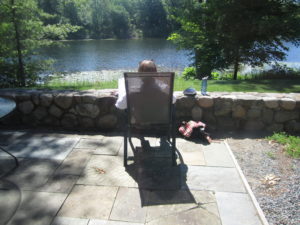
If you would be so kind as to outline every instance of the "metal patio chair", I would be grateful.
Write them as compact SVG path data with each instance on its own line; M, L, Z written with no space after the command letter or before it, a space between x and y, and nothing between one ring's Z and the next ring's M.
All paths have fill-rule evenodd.
M140 137L152 136L165 137L167 138L171 145L171 151L172 165L176 164L175 152L176 148L175 127L175 108L172 102L173 96L174 72L160 72L156 73L154 72L150 73L146 72L131 72L129 73L124 73L127 102L127 123L124 136L124 166L127 167L127 144L129 139L132 149L131 137L134 135Z

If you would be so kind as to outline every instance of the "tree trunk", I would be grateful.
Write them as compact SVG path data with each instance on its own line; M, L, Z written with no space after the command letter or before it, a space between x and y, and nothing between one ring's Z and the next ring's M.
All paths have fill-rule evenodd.
M237 47L236 51L236 55L234 63L234 70L233 79L236 80L237 80L237 75L239 68L239 61L240 59L239 54L239 50Z
M16 45L18 57L18 72L17 77L19 85L23 87L26 85L25 78L25 72L24 68L23 57L21 47L21 42L20 37L19 28L18 24L16 20L16 14L15 1L13 0L11 0L12 12L12 21L14 26L15 34Z
M201 75L198 59L199 52L196 48L195 51L195 62L196 74L196 78L201 79L202 77L202 73Z

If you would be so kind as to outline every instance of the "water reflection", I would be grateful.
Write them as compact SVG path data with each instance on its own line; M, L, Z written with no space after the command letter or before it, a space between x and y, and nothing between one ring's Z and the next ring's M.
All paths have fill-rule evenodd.
M64 46L54 46L42 49L41 52L42 56L50 57L56 60L54 66L55 72L87 72L94 73L96 72L101 73L104 71L116 71L121 70L120 74L124 71L129 71L136 70L138 62L144 59L153 59L158 66L160 71L182 71L184 67L188 66L193 62L188 55L188 51L177 51L176 47L169 41L161 39L146 39L144 40L92 40L70 41L66 41ZM300 68L300 48L290 43L286 43L287 47L290 47L286 58L283 63L290 67ZM261 68L255 68L245 65L244 66L242 73L250 73L270 68L270 65L266 65ZM77 77L82 75L75 74Z
M191 62L188 55L188 52L183 50L177 51L175 46L169 41L158 39L150 39L146 40L100 40L78 41L71 41L65 42L65 47L59 46L45 48L40 51L43 56L54 58L56 62L54 65L55 70L60 72L64 71L68 72L83 71L116 70L121 69L136 69L138 62L144 59L153 59L159 67L173 69L182 69L190 64Z

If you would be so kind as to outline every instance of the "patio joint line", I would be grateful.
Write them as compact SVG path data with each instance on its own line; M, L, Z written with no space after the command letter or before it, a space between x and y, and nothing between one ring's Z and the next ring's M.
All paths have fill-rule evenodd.
M72 192L76 184L75 183L71 189L62 203L54 216L51 221L50 225L52 225L52 224L55 219L62 208L69 196Z
M109 215L107 220L109 221L111 216L112 211L115 205L118 194L120 190L120 188L119 186L115 196L114 201L111 208Z

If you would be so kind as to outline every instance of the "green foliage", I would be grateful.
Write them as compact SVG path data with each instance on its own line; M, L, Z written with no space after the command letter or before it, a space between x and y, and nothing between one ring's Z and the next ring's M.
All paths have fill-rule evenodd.
M69 24L52 24L45 25L42 20L46 18L51 18L51 16L39 8L36 0L28 0L24 1L20 0L2 0L0 7L0 13L1 17L0 26L0 73L2 82L0 86L24 86L33 84L37 78L37 74L49 66L49 61L44 61L33 56L36 54L36 50L42 46L49 45L53 41L49 39L63 39L67 37L68 33L78 30L78 27L72 26Z
M282 65L275 63L277 64L272 65L272 68L268 70L265 70L260 73L252 75L249 76L253 79L299 79L300 77L300 69L292 68L285 66L287 65Z
M266 138L269 140L273 140L279 143L284 145L284 148L285 150L288 154L289 155L294 158L300 158L300 137L296 136L289 135L284 132L279 132L281 133L275 133L271 136Z
M300 19L299 15L300 5L299 1L293 0L288 0L284 1L278 0L271 1L267 0L258 0L252 1L242 0L212 0L208 1L186 0L181 0L174 4L172 0L167 0L171 6L173 17L181 26L180 30L172 34L169 38L181 48L192 50L198 77L210 75L213 70L221 70L233 66L234 68L234 79L237 79L237 73L241 64L246 64L254 66L260 66L264 63L268 63L273 60L280 60L284 59L285 53L282 51L287 49L284 44L286 42L300 43L300 26L299 28Z
M160 0L142 0L144 1L139 1L138 5L139 9L137 20L137 27L142 30L144 38L145 37L167 37L169 34L171 30L171 23L168 18L167 13L162 1Z
M280 79L299 79L300 77L300 69L292 68L288 67L285 65L281 65L277 63L276 63L269 69L263 70L259 72L255 72L247 74L237 74L237 80L261 80ZM215 80L232 80L233 78L233 73L227 72L212 72L212 79Z
M195 67L186 67L183 72L182 75L182 77L186 80L194 79L196 76L196 71Z
M211 78L214 80L232 80L233 76L233 74L232 73L220 72L212 72L212 74Z
M93 38L97 39L112 38L128 38L140 36L145 37L166 37L170 34L173 24L170 20L164 4L164 0L38 0L40 8L53 16L45 19L46 24L68 23L81 27L81 29L74 33L72 33L67 37L70 39L74 39Z

